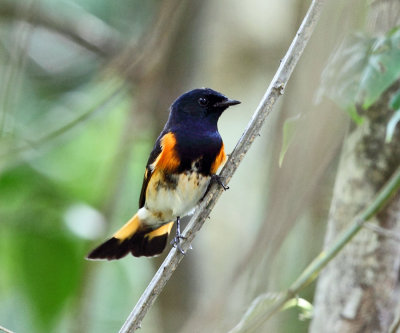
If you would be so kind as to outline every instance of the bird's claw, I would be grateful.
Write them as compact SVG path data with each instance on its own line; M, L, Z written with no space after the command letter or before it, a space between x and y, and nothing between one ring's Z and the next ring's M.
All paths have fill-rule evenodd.
M222 187L225 191L229 189L229 186L225 185L225 183L223 181L224 178L216 174L212 175L212 176L211 180L215 182Z
M187 239L181 234L180 227L180 218L178 215L176 222L176 233L174 238L171 242L171 245L178 250L181 254L185 255L186 252L184 251L183 250L180 245L180 240L183 239Z
M185 237L180 234L179 235L177 234L173 239L170 244L175 248L182 254L186 254L185 250L184 252L180 245L180 240L182 239L186 239L186 237Z

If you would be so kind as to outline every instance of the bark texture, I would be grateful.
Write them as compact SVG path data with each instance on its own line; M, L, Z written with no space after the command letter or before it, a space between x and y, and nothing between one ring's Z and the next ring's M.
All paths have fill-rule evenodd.
M318 281L315 299L315 313L310 329L311 333L356 332L365 333L388 332L395 318L400 298L399 270L400 266L400 242L377 234L369 230L365 229L360 231L335 259L323 271ZM382 95L379 101L364 113L366 120L361 126L355 126L349 133L344 143L341 159L337 175L329 217L325 247L329 247L331 243L359 211L366 206L400 164L400 131L398 127L391 143L385 143L386 126L393 113L388 107L390 98L400 85L398 82ZM393 25L385 27L387 32L395 23L393 17L400 18L398 1L375 1L371 7L372 24L375 32L383 32L382 20ZM370 221L395 233L400 234L400 194L396 194L387 208ZM392 11L397 10L396 16Z

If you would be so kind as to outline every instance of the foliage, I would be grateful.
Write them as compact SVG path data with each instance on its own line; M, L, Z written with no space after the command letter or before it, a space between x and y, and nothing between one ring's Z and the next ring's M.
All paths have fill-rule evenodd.
M66 222L66 214L70 208L83 203L94 211L100 211L111 192L109 185L116 179L110 179L121 135L133 100L122 93L104 108L99 107L122 81L114 75L101 73L103 63L101 57L49 29L38 27L29 31L29 46L19 47L25 42L20 36L18 23L3 21L0 36L0 72L3 76L0 85L0 324L16 332L56 332L67 331L79 319L74 316L75 307L83 307L84 301L80 299L84 281L87 277L88 262L84 259L90 245L88 240L73 230ZM44 1L36 8L40 10L44 6L48 12L58 14L61 20L70 15L88 17L116 29L123 29L118 34L133 37L144 29L154 9L155 1L149 1L135 13L135 1L120 1L118 6L112 6L106 1L66 1L56 6L53 1ZM131 186L139 188L148 145L146 131L142 131L142 138L125 149L135 151L135 162L127 161L138 179L130 179ZM114 331L121 325L104 316L110 309L98 310L106 319L96 318L96 332ZM128 305L121 300L123 293L112 290L108 293L101 293L101 303L108 299L119 297L113 311L126 311ZM132 286L132 281L125 282L129 277L126 268L124 274L120 274L119 279ZM138 201L135 197L126 196L123 206ZM101 236L92 229L92 238ZM79 223L90 225L82 217ZM104 238L105 228L104 224L100 235ZM65 6L66 10L60 13L60 6ZM93 281L94 288L97 292L97 281ZM123 219L127 216L122 208Z
M301 117L301 114L296 114L298 115L286 119L283 125L282 136L282 144L280 153L279 158L279 165L281 168L286 153L292 141L296 128Z
M400 90L398 90L392 97L392 98L389 105L391 109L395 111L388 123L386 133L386 137L385 141L387 142L391 142L396 126L400 121Z
M359 105L366 110L379 99L382 93L400 78L400 27L390 31L386 36L372 37L360 33L351 35L345 39L331 57L322 75L322 84L317 94L319 98L324 94L345 110L357 124L362 124L363 118L357 113L357 106ZM283 126L282 146L279 158L279 165L281 166L295 130L296 123L301 115L297 115L286 120ZM387 125L386 142L390 142L392 138L397 125L400 121L400 89L391 99L389 107L395 111Z
M0 186L2 190L2 198L0 206L0 213L2 243L6 237L8 246L4 250L6 254L12 254L13 261L4 262L2 269L14 276L10 288L16 288L23 292L34 311L33 318L37 325L46 331L50 329L59 312L65 305L68 298L77 288L82 267L81 255L82 249L77 239L62 226L62 217L63 208L68 201L63 191L41 174L28 166L21 166L3 174L0 180Z
M371 37L361 34L355 34L347 37L332 56L322 76L322 86L319 92L319 96L326 95L341 107L347 111L356 123L360 123L363 119L356 113L356 105L360 105L363 109L367 109L378 100L382 93L392 85L400 76L400 28L395 28L386 35L378 37Z

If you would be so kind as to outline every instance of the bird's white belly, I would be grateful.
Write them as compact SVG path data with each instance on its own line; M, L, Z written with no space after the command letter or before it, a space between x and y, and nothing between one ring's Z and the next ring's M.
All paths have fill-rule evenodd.
M166 176L161 172L157 174L153 174L148 186L146 193L146 199L145 206L139 210L139 215L142 221L149 225L157 226L175 220L177 216L182 217L189 214L193 210L205 193L209 184L211 177L202 175L194 171L187 171L181 174L171 175Z

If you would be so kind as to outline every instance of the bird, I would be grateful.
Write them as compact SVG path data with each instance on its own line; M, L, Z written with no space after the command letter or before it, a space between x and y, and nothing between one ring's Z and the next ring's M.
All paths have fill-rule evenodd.
M159 255L165 249L169 235L176 220L176 234L171 244L184 254L179 241L184 238L180 230L180 219L186 215L190 215L206 193L210 185L214 181L227 189L221 177L216 174L221 165L227 160L223 141L219 132L217 124L222 113L229 107L241 103L209 88L199 88L187 92L178 97L170 107L169 117L151 152L146 165L142 187L139 200L139 209L133 217L107 240L88 254L86 259L93 260L115 260L124 257L130 253L136 257L144 256L149 257Z

